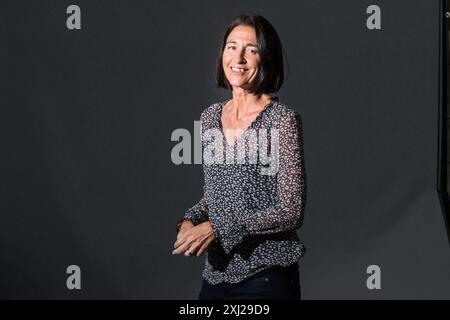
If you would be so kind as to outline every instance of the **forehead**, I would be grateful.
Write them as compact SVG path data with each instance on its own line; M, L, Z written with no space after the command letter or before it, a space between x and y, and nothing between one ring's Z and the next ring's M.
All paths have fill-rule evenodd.
M227 38L227 42L233 41L240 42L251 43L256 44L256 32L254 28L249 26L236 26L230 33Z

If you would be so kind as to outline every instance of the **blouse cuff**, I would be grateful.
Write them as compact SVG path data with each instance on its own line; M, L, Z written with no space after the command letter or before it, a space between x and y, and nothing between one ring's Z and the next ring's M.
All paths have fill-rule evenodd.
M222 226L218 229L216 222L211 219L210 218L210 222L217 240L220 242L226 254L228 254L242 241L244 237L248 235L248 232L245 226L237 224L230 224L226 226Z

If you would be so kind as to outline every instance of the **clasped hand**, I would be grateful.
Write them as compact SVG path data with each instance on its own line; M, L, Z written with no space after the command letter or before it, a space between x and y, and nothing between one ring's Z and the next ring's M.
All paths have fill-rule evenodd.
M172 254L184 254L185 256L189 256L193 255L200 256L209 246L216 238L213 232L212 226L208 220L195 226L193 224L191 221L184 221L178 233L177 237Z

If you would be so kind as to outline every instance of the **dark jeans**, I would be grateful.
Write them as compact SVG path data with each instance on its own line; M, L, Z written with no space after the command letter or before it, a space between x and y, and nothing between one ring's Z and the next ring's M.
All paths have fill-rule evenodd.
M222 283L213 286L203 279L201 290L199 294L199 300L222 300L245 299L266 299L301 300L301 292L298 265L298 263L287 267L276 266L262 271L236 284Z

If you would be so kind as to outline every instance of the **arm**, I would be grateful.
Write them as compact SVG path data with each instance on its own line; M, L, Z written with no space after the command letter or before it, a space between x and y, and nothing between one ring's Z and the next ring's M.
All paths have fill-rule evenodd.
M226 253L229 253L245 236L278 233L297 229L302 225L306 201L306 177L304 163L302 123L300 115L295 112L284 115L279 123L278 128L279 145L278 154L279 164L277 180L277 189L279 200L276 206L272 207L256 212L249 216L236 221L210 221L217 239L221 242Z
M177 237L172 254L179 254L183 253L187 256L194 254L200 256L215 238L211 225L208 222L208 206L204 195L199 202L187 210L183 218L178 221L177 226Z
M188 220L190 221L195 225L197 225L209 219L208 214L208 204L207 204L205 196L203 196L198 203L197 203L191 207L185 212L184 217L177 222L177 233L180 229L181 225L184 220Z

